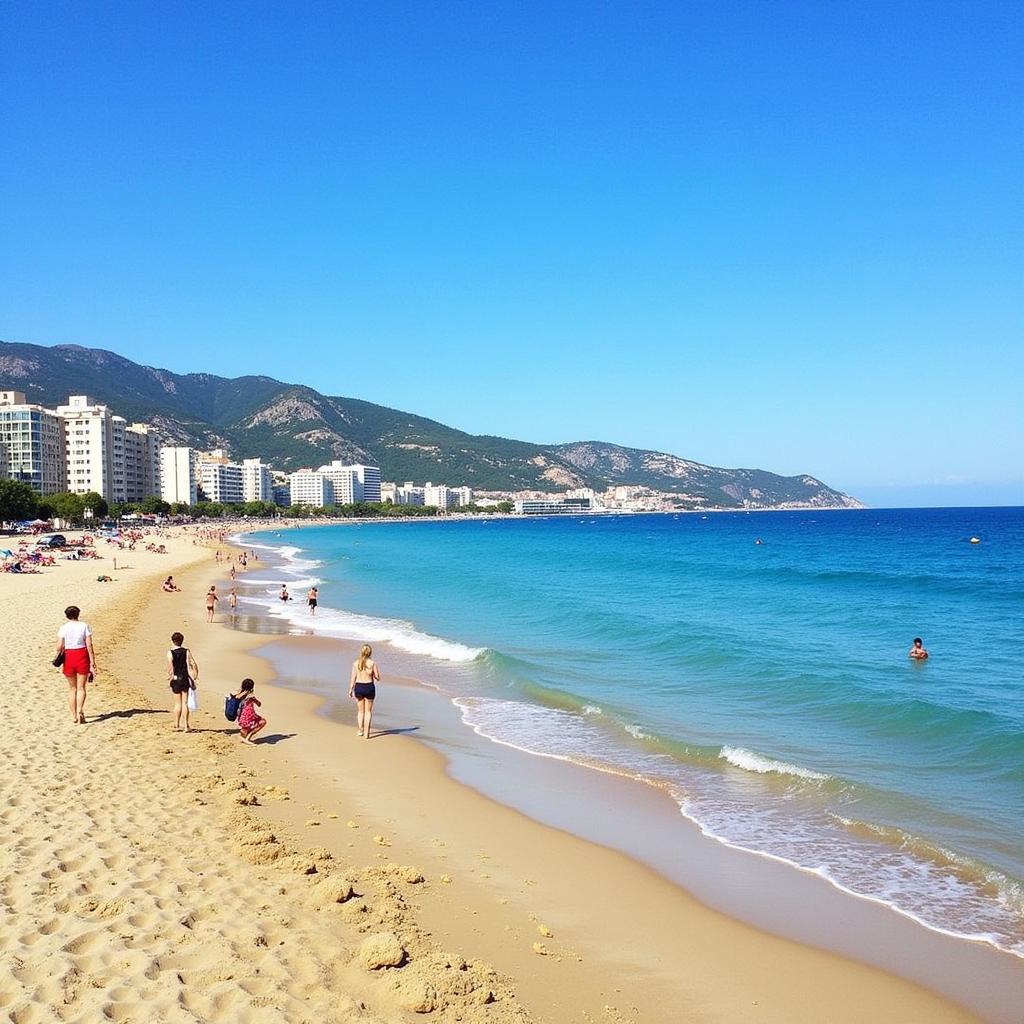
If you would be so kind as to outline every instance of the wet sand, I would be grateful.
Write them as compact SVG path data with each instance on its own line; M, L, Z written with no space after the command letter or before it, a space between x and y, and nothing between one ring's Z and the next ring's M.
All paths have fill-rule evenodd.
M608 817L586 809L608 807L625 833L666 827L662 797L650 788L554 762L504 761L501 803L459 780L481 781L484 761L469 730L447 727L455 712L441 696L413 686L383 688L374 721L381 734L369 742L357 738L353 721L326 717L322 698L272 683L273 664L255 653L269 637L224 627L225 609L207 626L201 595L224 571L188 540L97 585L95 565L69 563L41 576L0 582L10 620L4 639L9 718L0 745L8 770L4 775L0 1005L11 1020L392 1021L568 1021L949 1022L979 1019L967 1010L907 980L810 945L769 934L704 905L653 866L608 847ZM95 626L101 669L83 727L66 722L65 685L47 663L64 604L73 599ZM181 628L200 665L200 706L192 735L172 733L163 657L171 631ZM243 746L223 716L223 695L246 675L254 677L269 724L261 742ZM719 886L744 905L775 881L748 875L719 858ZM545 806L556 816L577 808L580 817L560 828L540 822ZM185 593L165 596L156 581L172 571ZM603 830L594 843L565 829L587 831L587 816ZM444 753L415 738L429 733Z

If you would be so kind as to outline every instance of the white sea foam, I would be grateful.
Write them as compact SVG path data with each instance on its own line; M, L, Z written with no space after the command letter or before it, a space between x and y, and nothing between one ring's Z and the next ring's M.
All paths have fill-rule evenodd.
M723 746L718 756L738 768L760 774L768 774L773 773L792 776L813 781L823 781L829 778L828 775L785 762L776 760L740 747Z
M583 713L587 715L600 715L604 713L599 706L591 704L585 704L582 709Z
M624 724L623 727L627 733L628 733L636 739L642 740L651 738L650 735L642 730L639 725L633 724Z
M300 628L301 632L372 643L387 643L403 651L443 661L461 663L472 661L483 653L484 648L476 648L419 631L411 623L401 620L370 616L320 605L315 616L311 616L304 601L298 598L285 604L278 599L276 588L269 588L264 596L250 595L247 600L264 608L275 618L281 618ZM294 584L313 585L318 581L311 580Z

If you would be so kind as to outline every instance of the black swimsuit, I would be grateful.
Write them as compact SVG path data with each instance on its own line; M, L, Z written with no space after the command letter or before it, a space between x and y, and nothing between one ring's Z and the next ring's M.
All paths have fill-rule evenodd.
M367 683L356 682L354 686L354 694L357 699L367 699L371 700L375 699L375 685L372 681Z
M171 649L173 676L170 682L170 687L173 693L180 694L188 691L192 683L188 670L188 650L181 647Z

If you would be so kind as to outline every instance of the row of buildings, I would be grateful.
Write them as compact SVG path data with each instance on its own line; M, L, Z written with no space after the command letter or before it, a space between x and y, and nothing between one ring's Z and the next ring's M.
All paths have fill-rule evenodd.
M0 391L0 477L24 481L39 495L96 492L109 502L141 502L154 495L169 503L194 505L201 500L229 504L256 502L317 507L365 502L436 506L445 509L470 505L473 497L470 488L429 483L425 485L382 483L380 467L339 461L285 475L257 458L233 462L225 450L201 451L191 447L162 444L156 427L130 422L84 394L70 396L67 403L52 409L27 401L24 392Z
M51 409L27 401L24 392L0 391L0 477L25 481L40 495L64 492L83 493L94 491L110 501L139 501L160 491L160 443L156 431L147 424L131 423L84 395L71 395L67 404Z

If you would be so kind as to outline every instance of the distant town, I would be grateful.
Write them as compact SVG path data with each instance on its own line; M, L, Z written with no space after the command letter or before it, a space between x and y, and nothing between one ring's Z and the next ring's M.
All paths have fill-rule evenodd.
M406 481L402 483L382 481L380 467L339 461L286 473L254 457L235 462L224 448L207 451L162 442L159 429L146 423L133 423L86 395L70 395L66 404L52 409L26 401L24 392L0 390L0 478L25 484L44 508L49 500L58 515L70 506L90 514L236 514L260 516L332 514L339 509L401 512L412 515L480 512L531 515L573 514L612 511L664 511L677 509L676 496L639 487L616 486L599 493L585 487L555 494L538 491L474 491L465 484ZM91 499L75 506L66 496Z

